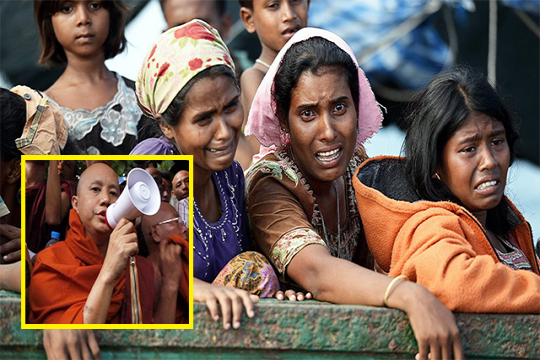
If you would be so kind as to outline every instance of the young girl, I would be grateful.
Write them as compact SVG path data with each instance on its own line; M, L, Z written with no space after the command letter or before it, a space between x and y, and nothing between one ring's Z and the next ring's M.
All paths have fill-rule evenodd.
M52 102L57 104L62 112L69 131L69 138L77 148L77 152L84 154L128 154L135 144L137 137L137 125L142 114L138 108L132 82L108 70L104 62L123 51L126 41L124 34L126 8L122 1L88 1L34 0L34 9L43 49L40 59L41 64L66 65L65 70L58 80L45 92Z
M414 106L404 144L407 158L380 157L371 159L359 168L354 184L358 204L368 243L380 270L392 276L403 275L427 288L452 310L464 312L513 313L540 313L540 281L539 262L534 252L530 226L516 208L504 194L508 170L515 157L515 146L518 136L511 116L501 98L483 76L466 68L459 68L453 71L439 75L420 93Z

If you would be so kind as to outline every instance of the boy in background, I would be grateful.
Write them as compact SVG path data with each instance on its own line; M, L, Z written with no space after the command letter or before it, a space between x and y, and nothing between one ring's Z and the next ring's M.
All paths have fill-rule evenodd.
M254 66L244 71L241 77L241 87L242 91L241 98L244 109L244 124L247 119L253 98L264 76L278 53L288 40L299 30L307 26L309 0L239 0L240 6L240 16L246 29L250 33L257 33L262 47L262 51ZM255 137L250 137L248 141L251 152L250 156L259 152L259 143ZM241 143L239 143L237 154L241 149Z

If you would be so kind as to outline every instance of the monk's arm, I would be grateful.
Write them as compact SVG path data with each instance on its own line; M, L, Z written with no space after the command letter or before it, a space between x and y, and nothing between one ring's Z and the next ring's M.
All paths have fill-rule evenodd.
M161 262L161 269L162 279L158 302L154 314L154 322L157 324L170 324L175 323L176 309L179 286L182 275L182 259L181 261L182 246L177 244L170 240L162 240L159 245Z
M92 323L96 323L105 324L108 311L115 282L121 275L126 266L129 257L136 255L138 250L137 237L134 224L125 219L121 219L118 223L115 229L111 234L104 262L100 272L90 292L83 311L83 323L87 324Z
M102 269L91 290L83 310L83 323L88 324L105 324L112 295L115 280L102 268Z

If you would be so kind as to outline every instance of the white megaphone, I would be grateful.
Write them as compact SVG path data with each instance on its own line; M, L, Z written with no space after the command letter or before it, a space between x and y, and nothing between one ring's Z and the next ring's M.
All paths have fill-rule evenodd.
M126 186L124 190L116 202L108 207L106 213L106 222L111 229L114 229L119 221L123 218L133 220L142 214L147 215L155 215L159 210L161 202L161 195L158 187L155 181L147 171L139 168L135 168L128 174Z

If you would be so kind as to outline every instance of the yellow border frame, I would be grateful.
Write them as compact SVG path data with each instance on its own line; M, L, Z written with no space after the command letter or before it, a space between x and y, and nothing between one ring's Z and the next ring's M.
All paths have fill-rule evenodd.
M24 239L26 239L26 209L25 186L25 164L26 160L147 160L152 161L175 160L185 160L189 161L189 188L190 194L193 194L193 155L165 155L163 156L149 155L41 155L23 155L21 158L21 190L21 240L21 275L21 329L193 329L193 216L193 196L190 196L189 207L189 219L190 223L189 230L189 245L191 250L189 253L189 320L188 324L26 324L26 277L24 276L26 265L26 244Z

